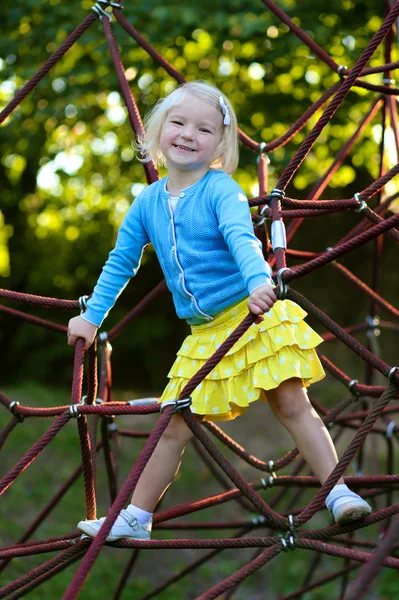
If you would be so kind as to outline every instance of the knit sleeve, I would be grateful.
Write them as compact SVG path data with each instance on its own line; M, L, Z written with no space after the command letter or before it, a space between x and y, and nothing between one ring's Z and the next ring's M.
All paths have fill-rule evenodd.
M229 177L224 177L217 180L214 184L212 198L213 207L219 223L218 227L236 262L249 294L256 288L265 283L271 283L271 269L263 256L261 243L255 236L247 198L238 184Z
M81 317L99 327L102 322L131 278L135 276L139 268L144 248L150 241L142 222L139 196L132 204L125 217L119 230L115 247L110 253L94 289L93 294L87 303L88 309Z

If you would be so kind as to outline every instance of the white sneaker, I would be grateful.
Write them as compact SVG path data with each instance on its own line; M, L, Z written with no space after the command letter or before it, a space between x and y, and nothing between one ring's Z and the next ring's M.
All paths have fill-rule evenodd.
M326 499L326 505L332 514L337 524L341 525L362 519L369 515L372 511L372 509L368 503L357 494L349 490L347 490L338 495L336 494L331 496L331 492Z
M149 540L151 536L152 523L151 519L147 524L140 524L135 516L131 515L126 509L122 509L110 531L105 541L115 541L119 539L128 539ZM97 520L83 520L78 523L77 528L82 532L93 538L97 535L106 518L104 517Z

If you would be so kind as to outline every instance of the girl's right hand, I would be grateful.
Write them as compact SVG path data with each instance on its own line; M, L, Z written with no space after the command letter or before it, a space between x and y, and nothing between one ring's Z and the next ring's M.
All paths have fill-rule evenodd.
M74 346L78 338L83 338L85 341L85 350L88 350L94 341L97 333L98 327L95 325L87 321L80 316L76 316L69 321L67 337L68 337L68 345Z

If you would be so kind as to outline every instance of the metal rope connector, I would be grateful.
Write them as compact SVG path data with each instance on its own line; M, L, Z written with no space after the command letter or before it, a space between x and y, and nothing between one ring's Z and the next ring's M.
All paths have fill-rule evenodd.
M17 401L13 401L9 404L8 408L11 413L16 417L18 418L21 423L24 419L25 418L17 413L16 412L16 407L20 405L21 404Z
M79 406L83 406L86 405L86 401L87 397L88 396L84 395L79 403L70 405L69 410L71 417L75 418L79 418L83 415L79 413Z
M394 431L397 426L397 424L395 421L391 421L388 425L387 427L386 434L385 434L387 439L390 439L392 436Z
M276 480L277 476L273 469L274 465L274 461L270 460L268 462L269 473L270 473L268 477L266 478L261 478L261 482L262 486L266 489L274 486L275 478Z
M348 384L348 386L347 386L352 395L359 397L360 395L354 388L358 381L357 379L352 379Z
M101 20L104 16L108 18L111 23L112 21L112 15L102 8L102 7L99 1L96 4L92 6L91 10L92 10L97 13ZM111 6L111 4L102 0L101 1L101 3L106 4L106 6Z
M393 382L393 376L398 369L399 372L399 367L395 366L393 367L392 367L388 374L388 380L391 382Z
M109 432L113 432L118 431L118 427L116 423L109 423L107 427L107 428Z
M380 318L377 316L372 317L370 315L366 317L366 321L368 325L367 333L368 337L374 336L377 337L379 336L381 332L379 328L378 327L380 323Z
M396 83L395 79L383 77L383 81L382 79L384 85L394 85Z
M112 352L112 346L110 342L109 343L108 333L104 331L98 334L98 340L100 344L107 348L109 352Z
M268 207L267 205L262 208L260 213L252 215L253 220L254 224L258 227L262 225L266 222L266 217L264 213L265 212L267 211ZM266 211L263 210L266 209ZM263 213L261 212L264 211Z
M18 407L20 403L17 401L13 401L9 404L8 408L13 415L16 415L15 409L17 405Z
M290 550L295 550L296 546L295 545L295 538L296 534L293 515L291 513L288 517L288 530L283 538L282 534L278 537L280 537L284 552L288 552Z
M94 402L96 406L97 405L100 405L104 403L104 402L105 401L100 398L96 398Z
M360 213L368 207L367 203L363 200L360 199L360 197L359 193L355 193L354 195L354 199L359 203L359 206L353 210L355 211L353 212Z
M126 401L131 406L147 406L152 404L157 403L158 399L155 397L152 397L148 398L144 398Z
M341 79L345 79L343 78L347 75L344 72L344 70L346 70L349 68L345 65L340 65L342 66L338 66L337 71L337 73Z
M296 549L295 543L295 539L293 535L288 535L288 537L284 537L281 535L279 535L280 539L284 552L288 552L290 550L292 551Z
M114 8L117 8L121 10L123 9L122 3L116 2L111 1L113 0L98 0L98 3L101 4L105 4L106 6L110 6Z
M279 300L283 300L286 298L288 291L289 287L288 284L283 281L282 277L282 273L285 271L289 271L291 270L287 267L283 267L278 271L277 276L277 280L279 288Z
M266 159L267 164L270 164L270 159L267 153L267 145L265 142L261 142L259 145L259 153L257 157L257 162L259 163L260 158L263 157Z
M191 397L189 397L184 399L178 400L169 400L161 403L160 406L160 412L163 413L164 409L169 406L174 406L174 413L179 411L185 408L187 408L191 405L192 401Z
M284 222L279 220L272 221L271 230L271 235L272 247L274 254L277 249L282 249L287 250L286 233Z
M79 297L78 303L79 301L80 313L81 315L86 312L88 307L87 306L88 296L86 295Z
M81 416L81 415L78 408L80 403L78 404L74 404L70 405L69 410L70 416L74 418L80 418Z
M265 516L261 515L257 515L259 516L255 516L251 519L253 524L256 525L264 524L266 521L266 520Z

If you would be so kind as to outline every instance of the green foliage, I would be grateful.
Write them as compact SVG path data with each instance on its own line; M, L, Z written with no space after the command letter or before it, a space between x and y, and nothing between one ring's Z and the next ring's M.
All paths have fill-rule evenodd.
M132 133L100 22L97 19L5 122L1 129L0 277L1 287L55 297L75 298L91 291L129 205L145 183L142 165L135 159L131 145ZM124 15L186 79L204 78L217 84L234 104L242 130L257 140L271 142L286 130L338 78L258 0L233 0L228 4L207 0L195 4L178 0L150 0L145 3L125 2ZM26 83L90 11L93 1L25 0L6 8L0 27L0 109L10 101L16 90ZM339 64L353 65L384 18L383 7L370 0L362 2L332 0L322 13L316 0L299 3L287 0L278 4ZM70 351L55 333L33 331L32 326L2 318L2 342L12 345L3 365L5 375L69 378ZM374 98L374 93L354 88L303 164L287 192L292 197L305 197L350 135ZM135 324L135 334L123 342L126 352L134 353L134 373L144 388L150 375L156 388L163 386L167 367L154 374L152 368L156 346L165 352L170 363L172 345L185 334L185 325L176 321L170 299L164 296L153 306L160 316L155 323ZM176 84L114 20L113 26L131 88L141 114ZM350 197L378 176L380 116L376 117L323 194L323 198ZM341 230L348 226L344 216L334 216L309 227L310 233L296 235L294 245L318 250L338 242ZM119 302L114 314L120 317L162 277L153 255L147 252L139 276ZM320 113L289 144L270 155L269 186L273 186ZM250 196L256 195L256 156L244 148L236 178ZM369 63L376 66L385 60L382 46ZM387 167L397 161L388 143ZM33 355L37 343L48 349L41 357ZM69 315L60 312L53 318L65 324ZM163 343L162 336L173 336L173 344ZM381 83L381 75L369 77L370 82ZM398 58L396 47L391 59Z

